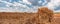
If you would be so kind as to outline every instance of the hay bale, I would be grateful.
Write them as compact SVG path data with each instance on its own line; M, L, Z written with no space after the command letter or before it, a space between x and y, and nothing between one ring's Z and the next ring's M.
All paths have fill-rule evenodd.
M44 24L52 22L53 15L53 11L49 9L46 7L42 7L38 9L38 13L40 18L41 16L40 21L41 22L39 23Z

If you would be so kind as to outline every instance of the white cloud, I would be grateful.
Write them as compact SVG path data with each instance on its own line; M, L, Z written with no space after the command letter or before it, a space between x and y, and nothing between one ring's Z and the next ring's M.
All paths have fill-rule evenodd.
M33 10L36 8L30 8L26 5L24 5L20 3L14 2L15 3L11 3L4 1L0 1L7 4L6 5L7 7L6 8L4 7L1 8L0 6L0 12L29 12L27 13L34 12L32 13L37 12ZM22 3L24 3L23 1ZM11 6L13 7L10 7Z
M28 13L33 12L37 12L38 7L37 6L33 6L33 8L30 8L26 5L20 4L22 3L31 5L31 3L26 0L22 0L24 1L20 1L18 4L17 2L11 3L5 1L1 1L1 2L6 3L7 8L2 9L4 8L0 8L0 12L30 12ZM47 6L49 9L54 10L55 6L56 6L60 5L60 3L59 5L60 0L50 0L52 1L48 3ZM59 9L57 12L60 11ZM38 2L41 3L41 2L42 1ZM47 3L46 1L45 3ZM56 12L55 10L54 12ZM44 5L44 4L43 3L43 5ZM10 7L11 6L13 7Z
M0 7L0 12L14 12L14 10L10 8L6 8Z
M32 3L28 2L28 0L23 0L24 3L32 5L30 4Z
M55 9L55 6L59 6L60 5L59 2L60 4L60 0L50 0L52 1L48 3L47 7L55 12L57 12L53 9ZM59 12L60 10L56 11Z
M60 10L56 10L58 11L53 11L56 12L60 12Z
M2 0L0 0L0 1L1 1Z

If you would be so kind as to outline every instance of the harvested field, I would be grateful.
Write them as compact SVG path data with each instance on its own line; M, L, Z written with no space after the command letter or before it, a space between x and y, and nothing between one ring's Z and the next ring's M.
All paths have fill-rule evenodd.
M14 13L10 12L0 12L0 24L50 24L52 21L53 15L53 11L50 10L46 7L42 7L40 10L39 8L37 13L25 13L27 12L23 13L15 12Z
M38 13L10 13L0 12L0 24L28 24L30 22L27 22L32 20L33 22L29 24L35 23L36 24L36 21L38 21L33 18L37 18L38 20L37 15L38 17ZM56 23L54 24L58 23L56 24L60 24L60 14L55 14L53 15Z
M38 21L38 17L37 16L38 14L37 13L5 13L5 12L0 13L0 24L33 24L36 23ZM32 21L31 20L32 20ZM30 21L31 21L31 22ZM32 23L31 23L32 22Z
M0 24L60 24L60 20L59 22L60 18L60 14L54 14L53 11L50 10L46 7L42 7L40 10L39 8L37 13L28 13L24 12L26 13L14 12L0 12Z
M54 18L56 23L59 24L60 24L60 14L54 14Z
M37 16L38 16L38 13L4 13L4 12L0 12L0 24L28 24L28 21L31 21L31 20L33 21L32 23L36 23L36 20L34 18L37 18L38 19ZM60 24L60 14L54 14L53 16L54 16L54 19L56 23L55 24ZM30 19L30 20L29 20ZM33 20L32 19L33 19ZM27 21L28 20L28 21ZM31 24L31 23L30 23ZM53 24L54 24L54 23Z
M25 18L23 17L28 18L35 16L37 16L37 13L2 13L4 12L0 13L0 19L16 19Z

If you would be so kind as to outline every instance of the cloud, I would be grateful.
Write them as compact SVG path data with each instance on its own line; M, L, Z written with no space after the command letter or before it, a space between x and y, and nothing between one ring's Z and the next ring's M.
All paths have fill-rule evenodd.
M60 10L56 10L58 11L53 11L56 12L60 12Z
M26 4L30 4L31 6L31 4L28 0L24 0L22 1Z
M56 10L55 10L60 4L59 5L60 1L60 0L50 0L52 1L48 3L47 7L55 12L56 12ZM57 11L58 13L60 10Z
M34 6L43 6L47 5L48 2L50 2L50 0L28 0L28 2L29 2Z
M39 0L29 0L27 1L33 4L31 5L38 5L38 1L41 1Z
M12 3L4 1L0 1L3 3L6 3L6 7L0 7L0 12L28 12L29 13L34 12L32 13L36 12L36 8L31 8L33 7L30 8L27 3L26 5L24 2L20 1L20 3L16 2Z
M52 10L54 10L56 12L54 9L58 6L60 5L59 2L60 4L60 0L50 0L52 1L46 0L47 1L43 0L23 0L21 1L12 3L5 1L0 1L1 2L2 2L0 5L4 3L6 7L6 8L3 7L2 9L0 6L0 12L30 12L28 13L34 12L32 13L37 12L38 7L45 6ZM44 1L44 2L43 3L43 1Z

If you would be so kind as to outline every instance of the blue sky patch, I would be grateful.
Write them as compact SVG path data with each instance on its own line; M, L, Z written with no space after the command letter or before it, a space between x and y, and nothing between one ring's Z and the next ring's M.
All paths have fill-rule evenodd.
M53 9L54 11L60 10L60 6L57 6L55 3L54 5L50 5L53 4L54 2L52 2L53 0L0 0L0 9L7 8L5 9L7 11L8 9L14 9L12 12L14 11L15 12L17 11L18 12L22 11L23 13L25 11L28 12L28 11L31 11L31 12L36 12L38 8L38 7L41 7L41 6L47 6L48 8L52 6L51 10L53 8L55 8ZM58 2L59 0L57 0ZM56 6L56 7L53 6ZM10 10L8 11L9 12ZM56 0L55 1L56 2ZM59 5L59 4L58 5ZM2 8L1 8L2 7ZM7 9L7 10L6 9ZM3 11L2 12L3 12Z

